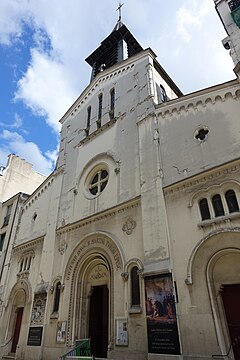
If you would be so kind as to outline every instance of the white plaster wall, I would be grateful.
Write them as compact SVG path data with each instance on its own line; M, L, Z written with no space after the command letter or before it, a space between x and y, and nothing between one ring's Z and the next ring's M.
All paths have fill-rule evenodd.
M210 88L192 97L191 95L175 101L164 108L160 106L157 108L158 122L158 127L160 135L161 153L164 186L174 183L201 172L215 167L239 157L240 143L240 126L238 115L240 110L239 85L238 81L233 81L232 83L220 85L216 88ZM196 131L203 127L207 127L209 132L205 141L198 141L194 136Z
M138 128L136 122L142 117L153 110L153 102L149 95L147 71L147 65L151 61L150 56L146 53L127 60L121 64L117 65L107 72L97 78L99 86L94 83L88 90L88 95L84 103L77 111L64 122L62 132L64 140L61 145L60 153L64 152L65 156L61 155L58 163L59 167L64 165L64 178L62 194L60 219L65 219L66 223L77 220L108 208L137 196L140 192L138 146ZM98 154L102 154L102 161L106 161L106 157L112 157L109 182L106 188L97 201L87 199L84 195L84 178L90 170L90 163ZM94 130L98 105L98 94L103 92L103 113L102 124L110 122L108 113L110 97L109 92L114 86L116 95L115 110L116 122L84 143L79 142L84 139L82 129L86 127L87 108L91 103L92 111L91 128ZM120 171L117 175L114 170L118 167ZM77 190L78 194L74 195L73 190Z

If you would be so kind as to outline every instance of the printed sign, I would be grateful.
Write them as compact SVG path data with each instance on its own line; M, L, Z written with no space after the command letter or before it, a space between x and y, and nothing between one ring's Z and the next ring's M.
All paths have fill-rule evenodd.
M149 353L164 354L180 354L180 348L177 323L175 301L173 290L173 284L171 274L162 275L147 277L145 279L146 309L148 338L148 349Z
M116 345L121 346L127 346L128 344L128 334L127 323L127 319L117 319L116 322Z
M57 327L56 342L59 343L65 343L66 339L66 329L67 321L58 321L57 323Z
M27 343L28 346L41 346L42 335L43 327L30 327L29 330L28 338Z

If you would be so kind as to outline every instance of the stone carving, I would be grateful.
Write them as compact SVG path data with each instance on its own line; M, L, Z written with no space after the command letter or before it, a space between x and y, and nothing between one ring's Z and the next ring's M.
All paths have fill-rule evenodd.
M106 267L102 265L99 265L95 267L92 271L89 276L89 280L95 280L104 279L108 279L108 273Z
M61 243L58 249L58 250L61 255L63 255L67 248L67 244L66 243L62 243L62 245Z
M121 275L124 281L127 281L129 277L129 273L128 272L125 272L121 273Z
M123 232L124 232L128 235L132 234L133 230L136 226L136 220L135 222L132 218L128 218L126 222L125 223L122 228Z
M45 310L46 302L46 295L44 294L40 294L42 295L35 295L34 301L33 304L31 319L31 325L42 324L43 324Z

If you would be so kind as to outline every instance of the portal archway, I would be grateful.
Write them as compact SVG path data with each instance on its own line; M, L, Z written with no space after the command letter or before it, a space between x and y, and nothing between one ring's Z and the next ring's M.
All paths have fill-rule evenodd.
M65 291L70 293L67 340L69 345L72 345L76 339L91 337L93 354L98 357L107 357L107 351L113 342L114 330L114 318L113 314L114 302L114 293L115 283L122 282L121 274L123 271L123 258L122 251L110 237L104 234L92 234L80 242L72 253L65 271ZM101 336L98 335L100 329ZM95 331L98 327L99 330Z

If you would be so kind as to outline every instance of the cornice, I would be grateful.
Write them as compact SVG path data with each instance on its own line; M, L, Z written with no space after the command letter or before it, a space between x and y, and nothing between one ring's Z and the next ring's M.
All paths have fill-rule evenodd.
M192 113L214 105L219 102L224 102L229 99L240 100L240 87L239 80L237 79L232 81L212 87L201 90L170 101L157 106L156 107L156 112L157 116L163 118L167 117L178 116L184 113Z
M13 250L14 255L16 253L25 251L33 248L37 246L43 242L44 238L45 237L39 237L39 238L32 240L29 241L21 244L16 245Z
M29 197L25 203L24 207L23 208L23 212L24 212L29 208L30 208L33 203L47 190L52 184L54 180L54 176L52 173L44 182L44 183L40 185L38 189Z
M200 174L197 174L188 179L185 179L177 183L163 187L164 194L167 195L171 195L177 192L190 188L199 184L205 183L210 180L219 178L223 175L225 175L235 173L240 170L240 159L238 159L230 163L221 165L213 169L209 170L206 171ZM234 179L230 179L231 182Z
M101 212L97 214L92 215L79 221L64 226L57 229L56 233L58 234L56 235L61 235L65 233L73 231L77 229L85 226L99 221L104 219L108 219L115 216L120 213L124 212L130 209L138 207L140 203L140 197L131 200L126 203L123 203L117 206L106 211Z

